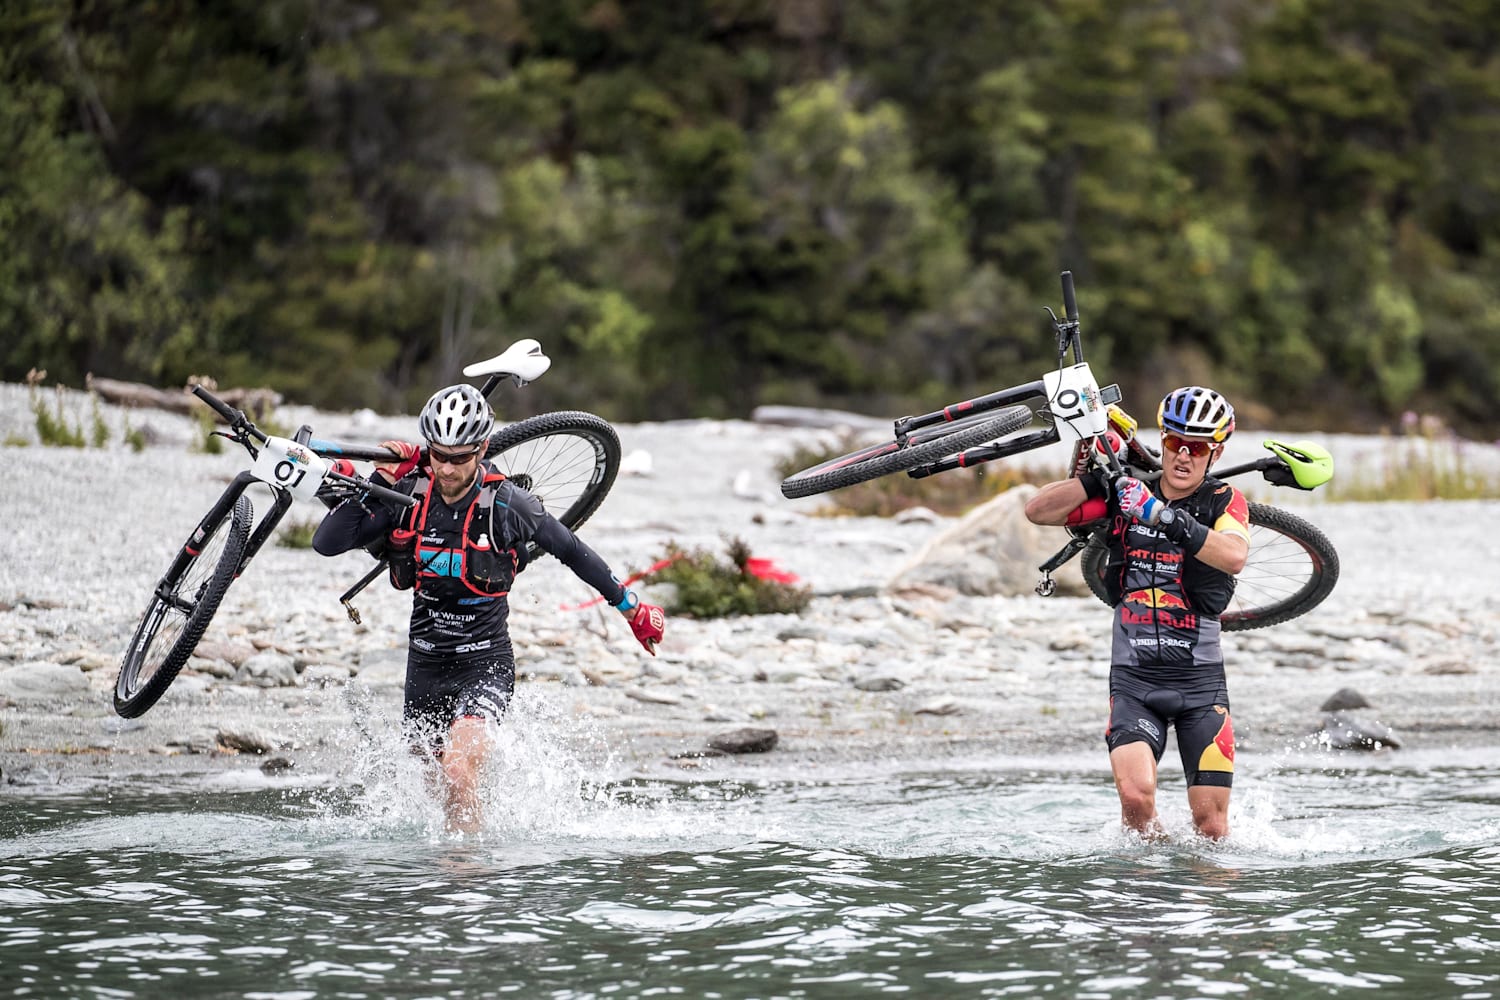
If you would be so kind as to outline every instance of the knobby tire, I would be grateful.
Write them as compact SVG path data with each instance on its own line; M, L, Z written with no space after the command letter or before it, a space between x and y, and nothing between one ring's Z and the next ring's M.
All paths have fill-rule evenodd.
M253 517L250 499L242 494L217 523L207 526L198 553L181 566L173 566L159 583L124 655L114 693L114 708L121 717L134 718L146 713L164 694L194 650L240 568Z
M1013 406L994 413L979 415L910 434L904 445L894 440L871 446L827 461L787 477L781 484L781 494L790 499L802 498L866 482L889 474L915 469L1016 432L1031 422L1032 414L1027 406Z
M610 491L618 473L621 456L620 442L614 428L600 417L581 411L561 411L534 416L507 426L492 435L485 455L497 470L539 498L547 511L565 526L574 531L594 513ZM537 556L540 550L534 542L528 544L528 558Z
M1246 566L1236 578L1235 596L1220 617L1221 627L1229 632L1279 625L1300 616L1315 608L1330 594L1337 581L1340 569L1338 554L1321 530L1296 515L1268 505L1250 502L1251 545ZM1106 552L1104 537L1096 534L1082 553L1082 574L1094 595L1109 603L1102 576Z

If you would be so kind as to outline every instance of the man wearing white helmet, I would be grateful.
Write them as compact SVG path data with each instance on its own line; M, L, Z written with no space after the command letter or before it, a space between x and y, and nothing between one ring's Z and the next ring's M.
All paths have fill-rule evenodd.
M315 533L313 547L326 556L385 540L393 586L413 590L403 721L416 745L429 747L440 762L446 786L446 812L450 829L473 832L479 825L478 777L490 744L488 730L506 710L514 689L514 659L507 626L509 590L524 561L528 542L553 555L625 615L635 636L652 655L663 636L665 617L661 608L641 603L593 550L547 512L538 499L500 474L482 458L495 420L481 392L461 383L438 391L425 404L418 420L427 450L404 441L387 441L382 446L403 456L399 462L376 465L376 473L394 488L419 499L414 508L398 510L376 502L346 501L328 514Z
M1175 727L1195 830L1212 840L1226 837L1235 747L1217 617L1227 605L1249 552L1248 503L1237 489L1207 474L1235 427L1233 407L1215 390L1190 385L1167 394L1159 409L1163 472L1154 486L1128 476L1111 483L1103 470L1043 486L1027 504L1026 514L1036 524L1077 525L1112 516L1104 581L1116 608L1110 671L1110 718L1105 732L1124 825L1146 836L1163 835L1155 804L1157 766L1164 751L1168 726Z

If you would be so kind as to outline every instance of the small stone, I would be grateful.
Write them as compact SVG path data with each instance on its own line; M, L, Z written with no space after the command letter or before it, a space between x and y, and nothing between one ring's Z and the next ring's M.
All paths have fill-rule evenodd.
M777 745L778 735L775 730L754 728L743 728L712 736L708 741L709 748L728 754L761 753L770 751Z
M1338 690L1319 707L1321 712L1339 712L1354 709L1372 707L1366 698L1354 689L1345 687Z

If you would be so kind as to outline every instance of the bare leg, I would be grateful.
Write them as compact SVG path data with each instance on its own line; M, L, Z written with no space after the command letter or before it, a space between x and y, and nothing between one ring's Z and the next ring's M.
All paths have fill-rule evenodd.
M1155 801L1157 777L1157 765L1150 745L1140 740L1122 745L1110 752L1110 761L1121 805L1121 818L1123 825L1147 839L1163 839L1166 835L1156 814Z
M1188 788L1188 800L1194 825L1199 834L1210 839L1219 840L1227 836L1229 831L1227 816L1230 798L1230 788L1214 786L1198 785Z
M445 810L449 832L475 833L480 827L481 813L479 794L480 770L490 749L489 722L480 717L465 716L453 721L441 757L441 765L446 787Z

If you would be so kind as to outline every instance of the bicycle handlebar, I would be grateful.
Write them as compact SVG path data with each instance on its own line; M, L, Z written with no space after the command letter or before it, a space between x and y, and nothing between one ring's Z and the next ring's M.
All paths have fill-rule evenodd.
M233 429L244 431L264 443L267 436L253 425L244 412L232 407L201 385L191 386L191 392L212 409Z
M1066 317L1070 323L1077 323L1079 318L1074 282L1071 270L1061 272L1061 279Z
M328 471L326 479L353 487L383 499L400 504L407 507L415 506L418 502L414 497L380 485L368 479L355 476L346 476L336 472Z

